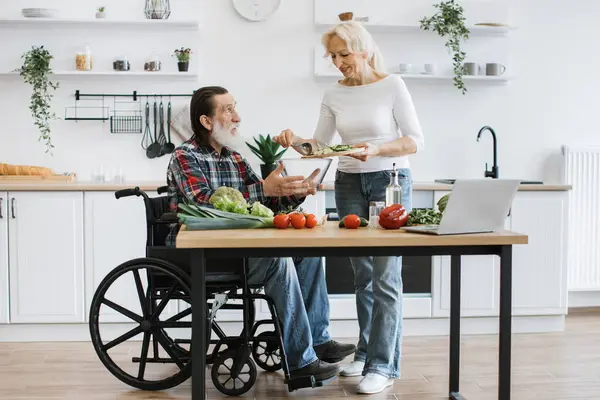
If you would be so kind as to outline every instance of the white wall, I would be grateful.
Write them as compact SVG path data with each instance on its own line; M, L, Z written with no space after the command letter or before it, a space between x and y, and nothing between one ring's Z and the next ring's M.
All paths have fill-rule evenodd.
M596 18L600 13L600 3L593 0L566 1L540 0L497 2L481 0L465 3L470 18L492 8L495 16L507 14L510 24L519 27L506 38L474 39L466 46L469 58L482 63L492 59L507 63L512 80L507 86L487 85L469 86L468 96L462 96L449 82L432 84L409 83L426 135L426 151L412 158L415 179L420 181L444 177L482 176L485 161L491 163L491 137L476 142L477 131L485 124L493 126L499 137L499 163L501 176L556 181L560 179L557 159L561 144L598 144L600 140L596 123L600 77L594 71L600 58L595 50L600 31ZM201 73L198 82L160 78L127 80L95 77L73 77L63 80L52 106L59 116L64 116L64 107L73 105L72 94L76 88L88 93L99 92L163 91L186 92L206 84L224 85L237 97L245 134L276 133L285 128L293 128L299 135L310 136L315 125L322 91L331 81L314 79L313 56L319 36L313 25L315 9L311 0L283 1L280 11L265 23L249 23L237 16L229 0L172 0L172 19L198 18L202 26L197 37L185 31L167 34L150 30L63 29L50 32L46 29L0 26L0 69L5 71L20 66L20 55L34 44L46 44L56 56L54 69L71 68L75 51L90 42L97 65L123 54L142 63L154 48L161 54L165 68L175 69L175 60L168 56L174 47L189 46L195 50L191 65ZM45 165L61 171L75 171L81 179L88 179L93 168L102 165L109 170L121 165L128 180L163 179L168 157L148 160L140 146L141 135L117 135L109 133L108 124L93 122L54 121L53 128L54 156L46 155L30 117L28 108L30 89L17 77L1 77L0 82L0 161L11 163ZM378 34L377 38L391 66L405 60L416 63L449 61L441 42L420 35ZM65 16L92 16L98 2L58 0L4 0L0 11L0 17L18 17L22 7L56 7ZM355 0L355 8L389 19L381 22L404 21L420 15L424 2L381 0L368 2ZM124 2L107 0L108 18L142 18L143 0Z

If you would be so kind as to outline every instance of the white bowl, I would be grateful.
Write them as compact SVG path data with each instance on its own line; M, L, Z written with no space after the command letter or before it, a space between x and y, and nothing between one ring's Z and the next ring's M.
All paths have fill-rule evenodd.
M332 159L328 158L303 159L301 158L287 158L279 160L284 163L284 170L282 174L284 176L301 176L308 177L313 173L315 169L319 168L320 172L315 179L315 184L321 184L330 166Z
M21 12L24 17L29 18L56 18L58 15L58 9L40 8L23 8Z

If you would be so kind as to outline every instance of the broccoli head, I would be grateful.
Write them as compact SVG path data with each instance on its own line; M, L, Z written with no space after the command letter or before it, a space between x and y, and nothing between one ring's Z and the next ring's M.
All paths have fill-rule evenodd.
M215 191L209 200L209 202L215 209L241 214L248 214L248 205L241 192L236 189L224 186L222 186Z
M209 203L214 206L215 202L219 200L223 197L227 197L231 201L238 203L241 205L247 205L246 201L241 192L237 189L225 186L220 186L222 187L217 188L209 200Z

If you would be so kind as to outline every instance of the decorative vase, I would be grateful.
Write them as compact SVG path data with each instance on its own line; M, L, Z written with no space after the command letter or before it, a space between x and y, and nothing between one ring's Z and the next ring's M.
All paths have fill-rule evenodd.
M96 19L104 19L106 15L106 13L104 12L97 11L95 15Z
M266 179L277 167L277 164L261 164L260 166L262 179Z
M170 4L170 0L145 0L145 7L144 11L147 19L168 19L170 15L171 11Z
M177 64L178 66L178 70L181 72L188 72L189 62L178 62Z

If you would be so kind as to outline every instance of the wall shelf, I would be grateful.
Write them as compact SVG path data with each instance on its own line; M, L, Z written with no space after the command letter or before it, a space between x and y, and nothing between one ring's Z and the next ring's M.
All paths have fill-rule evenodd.
M199 22L192 20L171 20L173 19L161 20L144 19L136 20L122 20L100 19L91 18L85 19L40 18L0 18L0 27L5 25L10 26L26 25L27 26L46 26L50 25L80 27L113 27L117 26L126 27L154 27L177 28L195 29L199 28Z
M368 23L361 23L372 33L427 33L438 34L434 32L421 30L420 26L416 24L412 25L380 24L366 22ZM473 25L468 27L470 31L470 36L503 36L507 35L509 31L515 29L508 26L501 26L497 27L495 26ZM329 29L339 22L339 21L333 23L317 22L315 25L318 29L323 30Z
M392 73L392 74L401 76L403 80L430 81L451 81L454 76L446 75L411 74L406 74ZM505 76L491 76L479 75L475 76L467 75L463 75L463 82L484 82L501 84L505 84L509 82L510 78ZM336 78L340 79L344 75L326 72L324 73L315 73L315 77L322 78L332 79Z
M195 78L199 75L195 72L163 71L113 71L109 70L105 71L87 71L65 70L58 70L53 72L53 76L62 77L89 76L109 77L164 77L188 79ZM16 72L0 72L0 76L13 76L17 77L20 75Z

